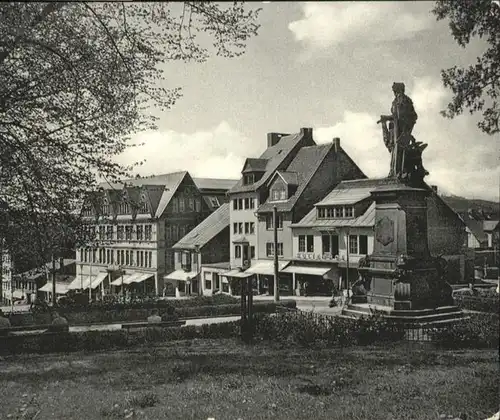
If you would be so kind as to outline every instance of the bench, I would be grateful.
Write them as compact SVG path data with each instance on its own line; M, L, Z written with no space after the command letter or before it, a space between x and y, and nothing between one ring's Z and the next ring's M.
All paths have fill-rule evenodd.
M186 321L172 321L157 323L149 323L146 321L142 322L138 322L122 324L122 329L125 329L130 330L128 329L148 328L152 327L155 328L163 328L178 327L182 326L186 324Z

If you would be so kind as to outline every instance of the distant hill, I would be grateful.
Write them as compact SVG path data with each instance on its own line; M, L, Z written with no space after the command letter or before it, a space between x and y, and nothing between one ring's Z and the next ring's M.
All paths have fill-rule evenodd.
M469 199L458 196L446 196L442 195L441 198L456 212L460 214L466 214L470 210L472 210L473 214L482 219L500 220L500 204L496 202L478 199Z

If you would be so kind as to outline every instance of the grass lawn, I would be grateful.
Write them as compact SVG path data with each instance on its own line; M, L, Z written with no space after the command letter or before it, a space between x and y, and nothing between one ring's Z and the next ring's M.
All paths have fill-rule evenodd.
M291 419L371 419L437 419L451 416L469 420L483 420L498 410L498 352L491 350L443 351L416 344L399 344L386 347L361 347L341 349L301 349L292 345L284 346L262 343L246 347L233 340L193 340L170 343L162 346L107 353L25 356L8 357L0 361L0 419L102 419L125 418L158 419Z

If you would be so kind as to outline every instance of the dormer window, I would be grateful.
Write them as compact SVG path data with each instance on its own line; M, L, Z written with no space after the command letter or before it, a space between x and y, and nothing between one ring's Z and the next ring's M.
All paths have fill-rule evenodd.
M246 185L250 185L254 183L255 181L255 175L252 173L247 173L249 174L244 174L243 179L243 184Z
M317 210L317 215L318 219L337 219L354 218L354 206L334 206L332 207L319 207Z

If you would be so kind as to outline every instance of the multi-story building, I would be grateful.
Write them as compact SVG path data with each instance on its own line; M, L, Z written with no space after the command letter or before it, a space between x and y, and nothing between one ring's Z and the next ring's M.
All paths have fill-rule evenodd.
M386 179L362 179L341 182L300 221L291 225L293 233L293 262L281 271L291 277L292 287L297 295L301 291L311 294L321 294L330 293L333 285L344 288L358 278L357 270L359 259L373 252L374 238L375 204L371 197L371 191L377 187L386 183ZM463 251L466 235L464 221L437 195L437 190L434 186L428 200L428 223L429 249L432 255L437 256L441 255L449 261L449 281L458 284L464 275L465 257Z
M165 294L179 296L194 294L202 294L211 295L213 291L220 288L217 279L217 275L208 270L202 274L202 265L208 265L229 260L229 241L230 237L229 226L229 203L223 203L217 210L210 215L173 246L175 253L175 271L166 276L165 289Z
M315 145L311 128L302 128L299 133L290 135L277 133L268 133L268 148L258 159L248 158L242 170L242 177L236 186L230 190L229 195L231 203L230 214L231 241L230 272L223 274L235 283L242 277L255 276L256 288L270 291L274 280L273 257L274 253L273 230L273 211L276 206L278 213L278 254L280 268L284 268L289 262L292 256L292 236L289 226L303 217L317 201L326 195L330 189L343 179L352 179L364 176L361 171L340 146L340 141L336 138L331 144Z
M77 271L75 281L70 285L70 289L86 289L91 288L102 292L127 291L150 294L157 294L164 289L164 276L175 270L175 263L173 245L211 213L216 206L210 207L204 199L208 197L224 197L231 180L209 179L198 179L205 193L201 192L196 183L187 171L162 175L126 180L118 184L101 184L101 191L94 193L86 202L83 210L91 235L94 239L88 246L77 250Z

